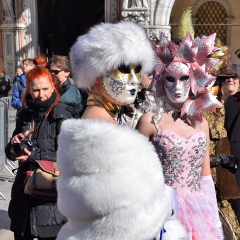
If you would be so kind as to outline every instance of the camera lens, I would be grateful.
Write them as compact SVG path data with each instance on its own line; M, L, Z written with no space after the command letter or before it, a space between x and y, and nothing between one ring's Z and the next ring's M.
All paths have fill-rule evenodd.
M11 145L10 152L12 157L18 157L23 155L24 154L24 150L22 144L20 143L15 143Z

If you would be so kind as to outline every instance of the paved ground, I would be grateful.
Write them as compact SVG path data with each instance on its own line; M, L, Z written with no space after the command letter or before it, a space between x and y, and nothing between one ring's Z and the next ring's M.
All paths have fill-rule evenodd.
M10 219L9 219L7 211L9 202L10 200L10 196L13 179L13 178L6 168L2 168L4 169L0 170L0 239L3 240L12 240L14 239L13 234L9 229L10 223Z
M8 216L8 212L7 212L10 199L11 192L11 188L14 180L14 174L12 173L12 169L17 168L17 161L15 162L10 161L6 159L6 160L1 162L0 167L0 240L14 240L14 235L12 234L14 233L9 230L10 226L10 220ZM9 141L15 128L15 122L16 110L11 107L11 97L12 93L10 90L9 94L9 98L1 99L8 103L9 107L8 112L8 141ZM4 151L5 150L1 148L1 144L0 147L0 151ZM1 131L0 134L2 134ZM4 163L6 164L1 164Z
M10 225L10 219L9 219L7 211L10 199L11 189L14 178L14 176L11 171L14 167L15 168L17 163L9 162L8 164L7 160L3 168L0 167L0 239L3 240L12 240L14 239L13 234L9 229ZM8 138L9 140L15 127L15 120L16 110L14 109L10 106L8 112ZM9 98L5 100L10 104L11 98L11 93L10 91L9 96Z

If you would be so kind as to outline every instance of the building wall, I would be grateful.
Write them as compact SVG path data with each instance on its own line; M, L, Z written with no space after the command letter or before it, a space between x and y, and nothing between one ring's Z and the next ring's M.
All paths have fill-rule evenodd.
M27 57L33 57L39 54L38 21L37 0L0 0L0 5L3 1L9 3L14 15L8 12L7 18L0 15L0 70L4 68L8 69L12 77L15 73L15 71L21 60ZM193 19L199 6L211 0L157 0L148 0L148 6L147 13L150 13L149 20L147 17L142 24L148 31L153 31L154 35L159 35L159 31L171 31L169 35L173 39L177 39L177 29L183 10L190 6L193 6ZM240 4L240 0L215 0L224 6L227 12L227 19L228 23L227 32L227 44L230 48L232 57L234 63L240 64L240 60L234 54L236 50L240 48L240 13L239 15ZM124 10L126 16L126 10L123 5L129 1L123 0L105 0L105 21L114 22L124 18ZM129 9L138 12L142 10L136 9ZM169 21L171 25L171 29L169 26Z
M240 16L239 12L240 6L240 1L238 0L215 0L218 2L223 5L227 12L227 20L228 24L227 31L227 46L229 47L233 61L234 63L239 64L240 64L240 59L237 58L234 54L236 50L240 48ZM171 18L170 22L172 26L172 38L177 39L177 27L184 9L191 6L193 7L193 17L194 19L194 15L199 7L203 4L209 1L214 1L212 0L176 0L173 6L171 14Z
M0 7L1 11L0 22L0 70L6 68L13 79L16 69L24 58L32 58L38 54L38 30L36 8L36 0L0 0Z

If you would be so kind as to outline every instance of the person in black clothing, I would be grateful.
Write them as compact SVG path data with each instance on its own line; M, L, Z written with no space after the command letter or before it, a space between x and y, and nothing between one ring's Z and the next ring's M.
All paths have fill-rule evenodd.
M5 69L3 69L1 73L0 86L0 97L7 97L9 92L11 88L11 79L9 75L7 70Z
M22 69L19 67L18 69L17 67L16 74L13 79L13 84L17 81L18 81L20 77L23 73Z
M11 200L9 206L8 213L11 220L10 230L14 232L14 236L15 240L29 240L35 237L39 239L55 239L60 228L66 222L66 218L57 210L56 200L47 200L35 198L31 195L25 194L23 185L26 171L30 170L30 167L33 162L40 159L56 162L57 140L62 122L66 119L72 118L71 114L68 110L67 105L59 102L60 96L54 84L51 73L46 68L36 67L31 70L26 74L27 84L26 92L23 99L23 105L17 117L16 123L16 127L13 133L11 140L5 148L5 152L8 159L15 161L19 161L19 166L15 180L12 187ZM24 147L24 154L15 158L11 150L11 146L16 143L20 143L22 139L29 137L31 122L35 126L31 135L31 139L37 146L36 150L30 151ZM33 211L37 212L33 218ZM36 226L33 225L36 220ZM35 232L33 233L33 228Z
M227 92L228 90L229 95L226 100L224 105L225 109L225 119L224 126L227 131L227 135L230 143L230 149L231 155L233 155L238 161L237 165L240 166L240 130L240 93L238 92L239 84L239 75L237 69L238 65L233 65L232 72L228 71L227 73L229 76L225 78L225 80L223 83L223 87ZM230 199L231 205L237 217L239 223L240 221L240 198L231 200ZM235 173L239 188L240 188L240 168L238 167Z

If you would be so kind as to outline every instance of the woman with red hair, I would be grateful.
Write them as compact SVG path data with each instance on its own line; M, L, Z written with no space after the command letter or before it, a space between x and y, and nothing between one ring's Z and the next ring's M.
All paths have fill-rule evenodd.
M32 239L36 237L39 239L55 239L59 230L66 219L61 214L58 210L56 204L56 199L52 200L42 198L40 199L24 193L24 185L25 173L30 170L33 162L40 159L49 161L56 162L57 140L61 124L64 120L72 117L65 104L59 102L60 96L55 86L51 73L45 67L35 67L26 74L27 83L22 108L17 117L16 126L12 136L11 140L7 145L5 149L6 156L12 161L19 160L19 166L15 180L12 187L12 194L8 212L11 219L11 225L10 229L14 232L15 239ZM15 152L14 147L16 143L21 144L23 139L28 139L36 148L29 148L22 145L23 150L21 153Z

